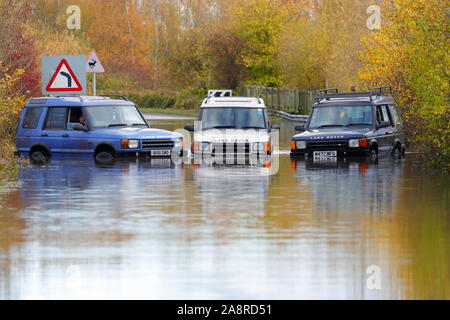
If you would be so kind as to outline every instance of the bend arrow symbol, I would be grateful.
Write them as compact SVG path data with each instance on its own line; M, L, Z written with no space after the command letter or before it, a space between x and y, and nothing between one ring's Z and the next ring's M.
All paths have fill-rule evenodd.
M61 75L67 78L68 86L68 87L72 87L72 78L69 73L63 72L64 71L60 72Z

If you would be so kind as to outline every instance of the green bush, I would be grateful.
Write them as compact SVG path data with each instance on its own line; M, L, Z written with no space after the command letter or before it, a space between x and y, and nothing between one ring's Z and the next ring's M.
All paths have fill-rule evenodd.
M200 107L202 101L206 96L205 90L196 88L197 89L186 90L176 93L167 93L152 91L140 93L123 93L126 97L137 104L139 108L146 109L173 109L196 110Z

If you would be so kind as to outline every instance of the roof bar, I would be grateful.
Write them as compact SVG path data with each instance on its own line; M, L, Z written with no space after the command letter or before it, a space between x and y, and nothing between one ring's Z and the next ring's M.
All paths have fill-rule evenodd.
M106 97L121 98L126 101L129 101L128 98L124 97L126 96L120 95L108 94L106 95L97 95L100 97Z
M338 93L338 89L336 88L327 88L325 89L321 89L316 91L316 96L321 95L326 95L330 92L328 91L334 91L335 95L336 94Z
M51 96L49 97L64 98L76 98L80 99L81 102L84 102L83 98L81 96L71 95L58 95L56 96Z
M386 86L374 87L370 89L372 94L376 95L380 95L384 93L387 93L392 94L392 88L389 84L389 86Z
M319 102L324 99L326 100L338 98L346 98L365 97L370 98L371 101L374 94L370 92L352 92L350 93L339 93L333 94L317 95L315 98L316 101Z

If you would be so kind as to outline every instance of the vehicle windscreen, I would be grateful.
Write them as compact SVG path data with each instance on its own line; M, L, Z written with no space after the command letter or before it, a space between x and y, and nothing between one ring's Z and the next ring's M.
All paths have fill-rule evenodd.
M325 128L342 127L372 127L372 121L373 115L371 106L332 106L328 107L317 107L313 109L310 122L308 128L310 130Z
M264 114L264 110L260 108L230 107L214 107L210 108L204 108L201 115L202 127L204 129L217 129L224 128L247 129L266 129L266 124Z
M105 128L125 126L147 126L145 121L135 106L92 106L90 107L86 107L85 110L87 114L91 125L95 128Z

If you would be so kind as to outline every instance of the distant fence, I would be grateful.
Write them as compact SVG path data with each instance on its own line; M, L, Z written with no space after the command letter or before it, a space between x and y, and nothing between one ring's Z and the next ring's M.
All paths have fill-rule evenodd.
M240 89L240 94L244 96L258 96L263 98L268 109L290 113L306 115L310 113L312 106L314 102L315 92L296 89L288 89L282 88L251 85L243 85Z

